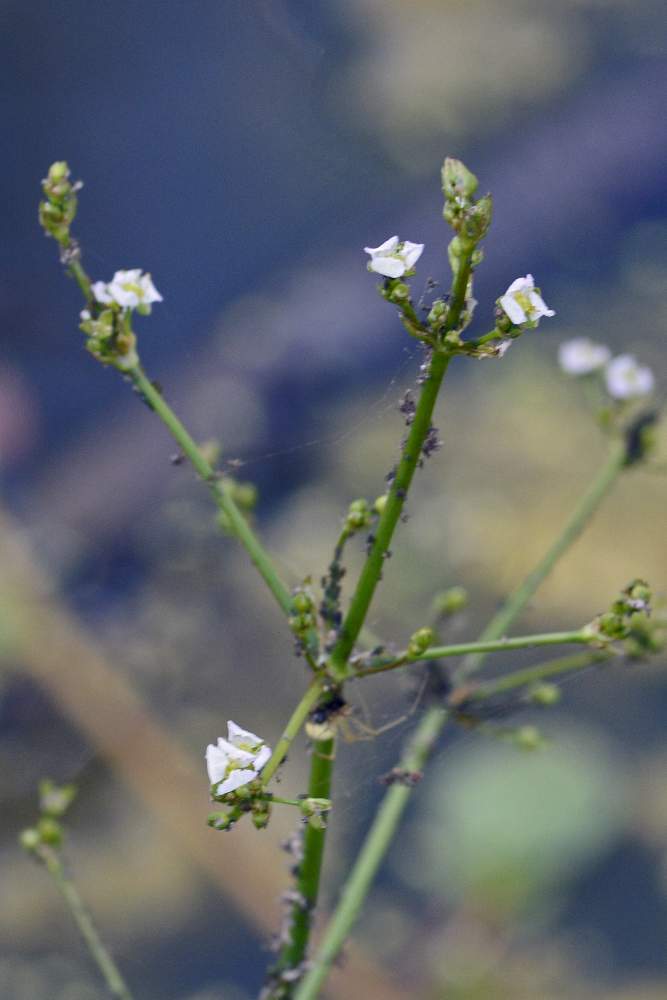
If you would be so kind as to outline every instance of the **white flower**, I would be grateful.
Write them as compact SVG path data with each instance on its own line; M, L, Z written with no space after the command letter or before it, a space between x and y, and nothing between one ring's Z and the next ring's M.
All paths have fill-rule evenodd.
M520 326L524 325L537 326L542 316L551 317L556 313L547 307L539 292L535 287L533 276L529 274L524 277L518 278L511 284L499 301L501 306L514 325Z
M92 286L93 295L98 302L108 305L114 303L123 308L137 308L142 312L149 314L151 303L163 301L162 297L153 284L150 274L142 274L141 269L117 270L111 282L105 283L101 281L95 282Z
M558 353L559 364L562 370L567 373L575 376L588 374L605 366L611 357L611 351L605 345L594 342L588 338L582 337L566 341L560 345Z
M629 354L623 354L612 359L607 366L605 374L607 389L610 395L616 399L628 399L648 395L654 388L654 378L652 370L648 367L639 365L634 357Z
M262 739L251 732L244 730L230 720L228 724L228 739L219 738L216 745L208 745L205 756L209 780L212 785L217 785L216 794L222 795L232 791L254 780L271 757L272 752Z
M423 252L424 244L418 244L408 241L400 242L398 236L393 236L376 248L365 247L364 251L372 257L367 266L369 270L390 278L399 278L414 267Z

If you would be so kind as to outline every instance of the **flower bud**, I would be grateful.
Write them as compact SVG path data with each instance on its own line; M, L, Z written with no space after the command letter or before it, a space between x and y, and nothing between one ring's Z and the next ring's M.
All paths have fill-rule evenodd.
M258 493L257 488L254 483L246 481L240 482L234 481L231 487L231 492L232 498L238 507L247 512L253 510L256 506L258 498Z
M32 828L27 828L20 833L19 838L19 843L22 848L28 852L34 852L38 849L42 842L38 829Z
M238 817L235 813L235 809L224 812L217 812L209 814L207 821L208 826L216 830L226 831L230 829Z
M466 214L463 222L462 233L472 242L478 242L482 240L486 234L492 221L493 203L490 195L486 195L480 199Z
M386 506L388 499L388 494L383 494L376 498L373 504L373 509L378 515L382 515Z
M55 847L61 846L63 839L63 831L61 825L56 820L46 815L38 820L37 829L42 843Z
M372 513L367 501L364 499L358 499L351 502L348 511L345 523L345 529L351 533L362 529L368 526L371 522Z
M411 637L408 645L407 652L409 657L415 657L424 653L434 642L436 638L434 631L430 628L424 627L417 630Z
M512 741L520 748L524 750L530 751L542 748L544 745L544 738L537 727L530 725L525 725L516 729L512 737Z
M312 598L308 592L304 590L299 590L294 595L292 599L292 607L297 614L301 614L312 611L314 606L314 603Z
M446 200L461 199L470 200L477 190L478 184L478 179L460 160L448 157L444 162L441 172L442 188Z
M561 699L561 692L558 686L552 683L543 682L545 683L539 683L532 687L528 693L529 700L535 704L545 707L549 707L558 703Z
M439 617L447 617L456 614L462 610L467 606L469 598L468 593L462 586L454 586L435 595L432 603L433 613Z
M251 818L256 829L265 829L268 825L270 816L268 811L266 812L253 812Z
M436 299L433 303L431 308L427 316L427 323L431 328L436 327L436 328L446 319L447 313L447 303L442 299Z

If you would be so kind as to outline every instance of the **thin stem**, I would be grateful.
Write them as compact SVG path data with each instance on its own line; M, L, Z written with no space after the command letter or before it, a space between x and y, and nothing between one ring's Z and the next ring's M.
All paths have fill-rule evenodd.
M100 970L110 994L119 1000L132 1000L132 995L112 957L103 943L95 926L93 920L75 886L65 873L64 866L55 851L45 845L41 845L36 854L47 869L70 911L85 942L90 954Z
M501 608L488 624L480 636L480 641L494 640L502 636L518 616L560 559L576 540L616 481L626 462L626 450L624 441L618 440L613 443L606 462L582 497L569 520L554 543L539 563L507 599ZM456 671L454 679L459 683L477 671L485 658L485 652L475 652L466 657L460 668Z
M315 1000L331 966L343 945L358 915L373 880L390 844L411 792L410 785L394 784L386 794L344 887L340 900L309 969L296 992L294 1000ZM412 739L400 765L401 769L410 772L419 772L423 769L448 715L444 709L434 708L427 713Z
M303 804L303 800L283 798L272 793L268 793L265 795L259 796L263 801L267 801L274 804L278 804L301 808Z
M422 653L415 655L404 654L389 662L354 671L354 677L365 677L391 670L420 661L426 661L469 654L485 653L564 644L586 644L600 641L598 636L583 630L538 634L478 642L457 644L428 648Z
M393 534L400 517L415 470L422 454L422 446L431 427L431 421L439 390L450 360L450 355L437 353L432 358L428 375L421 392L407 441L383 511L378 522L373 543L362 570L347 613L343 622L339 640L331 656L330 665L332 674L340 679L345 677L347 661L364 622L381 575Z
M87 305L90 306L94 303L94 298L92 292L90 279L79 260L75 259L67 265L68 271L77 283L85 299Z
M516 689L545 681L571 673L581 672L593 665L609 661L615 654L609 650L596 650L560 658L530 667L511 672L498 679L481 684L471 689L467 695L468 701L481 701Z
M283 975L298 969L306 957L313 915L317 903L326 835L326 826L316 827L309 823L304 831L303 856L298 866L295 892L291 902L287 940L279 956L274 973L282 973L285 989L281 995L286 998L292 995L292 989L288 986L289 978ZM335 752L334 738L313 743L308 794L309 798L330 799L331 785Z
M413 785L394 784L387 792L346 883L340 900L309 971L296 994L295 1000L314 1000L359 913L371 884L390 845L410 796ZM582 498L560 536L544 558L510 597L482 634L480 641L494 640L500 637L513 622L544 579L578 536L616 480L625 463L627 453L617 442L604 465ZM449 717L445 709L435 706L426 711L397 767L397 772L421 770ZM458 682L480 666L487 653L478 651L465 660ZM596 657L603 653L587 653L576 656L577 665L581 670L581 656ZM424 753L415 753L415 747L425 747ZM566 659L572 664L574 657Z
M443 349L435 352L431 360L427 377L422 388L406 443L382 513L376 527L374 540L360 575L346 616L341 627L340 637L330 658L330 671L339 680L345 678L347 661L364 623L377 586L381 578L385 559L418 463L422 456L422 448L431 427L431 420L441 385L452 355ZM462 259L452 282L450 302L443 334L455 329L459 324L471 272L471 260L474 249L474 244Z
M271 757L262 771L261 778L262 784L266 786L287 754L292 743L309 714L315 707L324 690L326 681L323 677L318 677L311 684L292 713L276 746Z
M285 614L290 615L292 600L289 591L280 578L269 555L254 533L225 486L186 429L159 392L146 376L140 366L129 370L128 375L137 390L165 425L198 474L206 484L217 505L226 515L234 533L248 553L252 561Z

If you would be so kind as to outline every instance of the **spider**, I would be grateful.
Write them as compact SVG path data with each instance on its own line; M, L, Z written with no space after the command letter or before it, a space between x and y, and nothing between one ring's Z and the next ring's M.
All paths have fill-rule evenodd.
M374 739L408 720L415 712L422 698L428 678L425 676L419 686L416 697L407 712L379 727L373 727L355 716L353 707L346 702L339 690L333 693L329 700L317 706L310 714L305 726L306 732L310 739L317 742L333 739L339 731L345 742L355 742Z

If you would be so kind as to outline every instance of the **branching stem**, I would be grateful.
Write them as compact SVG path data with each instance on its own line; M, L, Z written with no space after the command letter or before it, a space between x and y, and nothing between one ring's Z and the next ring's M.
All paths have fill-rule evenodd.
M315 1000L360 911L375 876L394 837L412 790L413 785L393 784L387 792L344 887L341 898L308 971L295 995L294 1000ZM577 538L615 482L626 462L626 452L619 442L615 442L604 465L584 495L556 541L545 557L508 599L483 632L480 641L492 641L501 637L518 616L544 579ZM421 771L449 717L447 710L439 706L433 706L426 711L397 766L398 771ZM480 667L487 653L476 651L464 665L456 680L458 684ZM582 669L584 655L591 662L603 653L587 653L568 659L573 669ZM543 679L548 675L549 665L543 665ZM527 671L522 671L521 683L526 683ZM535 667L527 683L535 679Z
M470 654L486 654L491 652L567 644L588 644L600 641L599 637L589 631L580 629L575 631L538 634L478 642L464 643L445 646L429 647L422 653L416 655L400 654L394 660L365 667L354 672L354 677L365 677L395 669L421 661L427 661Z

